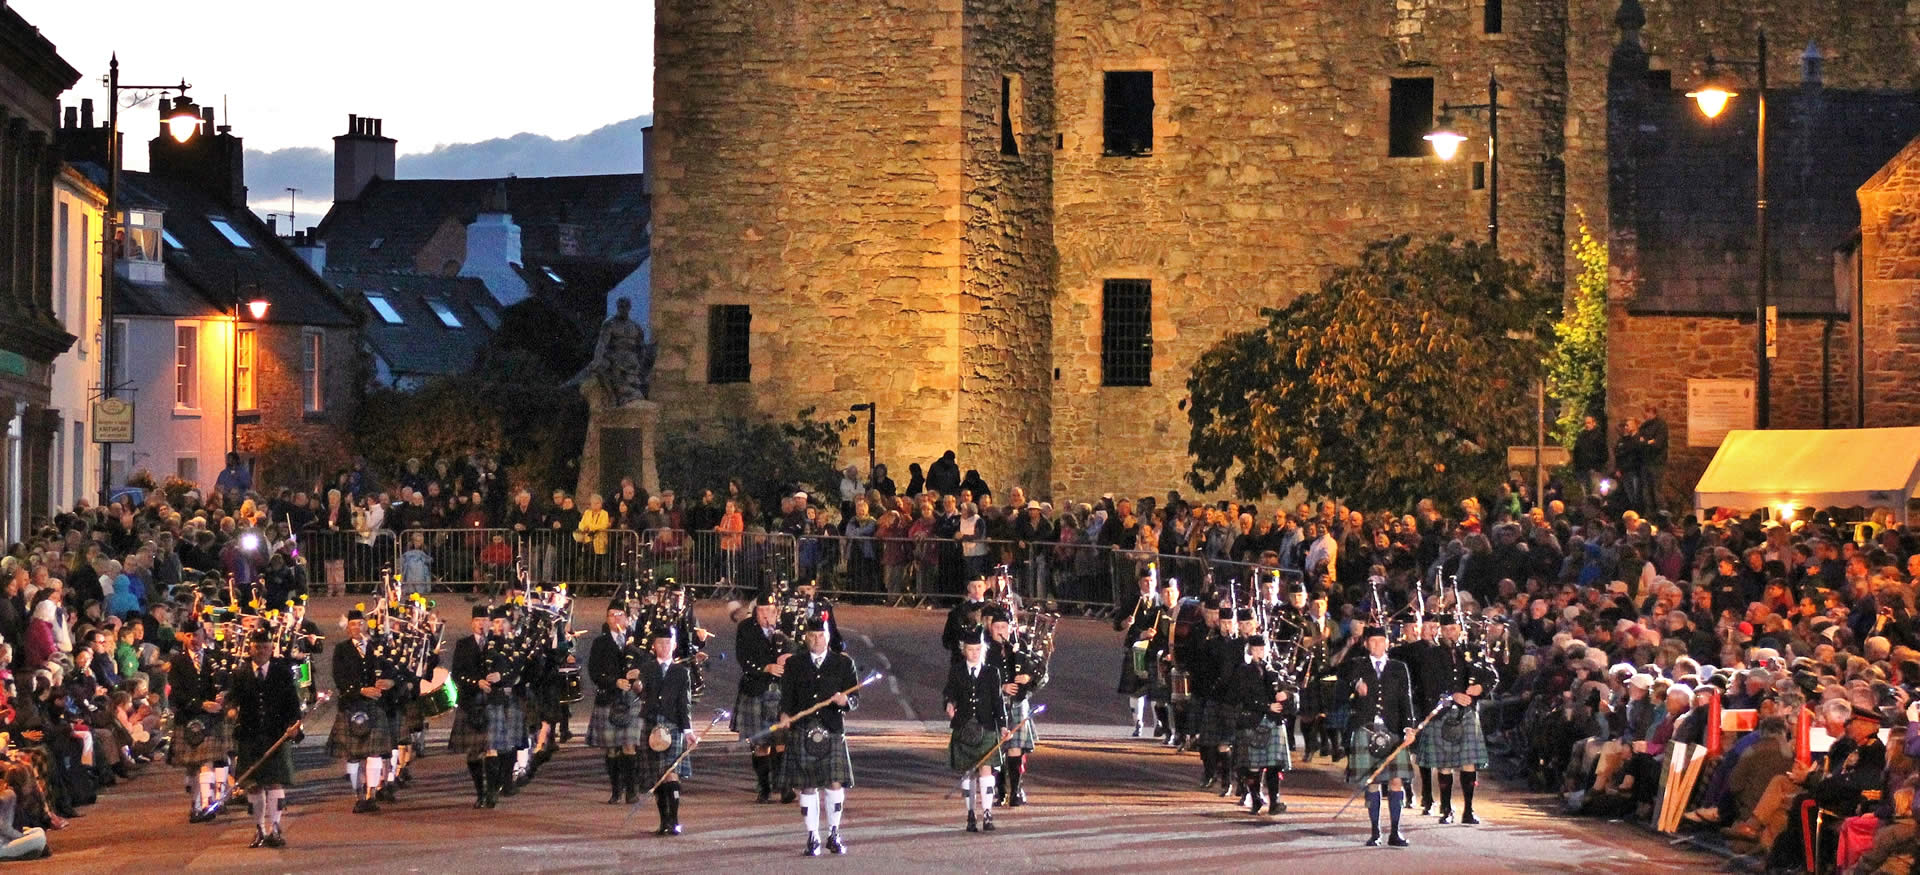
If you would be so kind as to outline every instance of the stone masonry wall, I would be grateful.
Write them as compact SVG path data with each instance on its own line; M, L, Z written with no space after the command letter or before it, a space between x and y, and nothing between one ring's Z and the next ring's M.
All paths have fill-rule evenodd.
M667 419L712 421L724 413L754 413L784 419L811 405L822 415L844 415L849 404L872 401L880 405L878 447L882 460L931 460L956 442L959 418L960 286L963 214L962 0L910 0L842 5L780 0L669 0L657 4L653 306L661 347L653 386ZM707 384L708 306L743 303L752 307L750 384ZM864 463L864 447L846 454Z
M322 411L310 414L304 410L303 329L299 325L271 324L256 328L256 414L241 413L238 424L240 447L253 453L262 434L284 434L292 437L315 464L325 466L344 464L351 454L351 427L356 411L355 385L361 374L357 332L344 328L323 329L324 385ZM262 486L306 486L292 479L304 472L260 471L256 474ZM202 471L209 484L223 462L211 458L204 461Z
M1870 426L1920 426L1920 139L1891 164L1892 169L1860 192L1862 215L1863 334L1865 340L1866 424Z
M1469 139L1452 165L1430 157L1388 158L1389 79L1398 76L1434 76L1435 103L1485 103L1487 74L1497 71L1506 88L1502 116L1502 251L1559 269L1561 166L1552 158L1562 129L1564 12L1509 2L1504 35L1483 35L1478 3L1442 0L1411 4L1324 2L1236 5L1233 15L1220 14L1218 3L1069 0L1059 5L1055 59L1061 149L1055 157L1054 213L1059 262L1055 309L1054 493L1080 495L1122 490L1144 495L1179 486L1188 467L1186 415L1179 407L1192 361L1227 332L1255 325L1262 307L1280 306L1318 285L1332 268L1352 261L1365 243L1398 234L1454 233L1481 240L1486 230L1486 193L1470 191L1471 162L1486 155L1484 118L1458 117ZM1101 291L1106 278L1144 278L1153 282L1153 384L1149 387L1101 387ZM1154 154L1139 159L1102 156L1102 73L1111 70L1152 70L1155 94Z
M963 129L965 133L964 258L962 267L958 454L963 467L976 467L1003 498L1014 484L1032 490L1048 483L1051 458L1051 314L1054 271L1051 183L1053 155L1053 3L1028 0L969 0L965 11ZM1010 114L1018 155L1002 155L1001 100L1003 77L1011 77Z

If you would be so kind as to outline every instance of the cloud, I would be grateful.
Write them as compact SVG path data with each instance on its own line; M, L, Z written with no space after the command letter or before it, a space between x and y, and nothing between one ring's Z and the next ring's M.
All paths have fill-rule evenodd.
M400 178L485 178L511 175L526 176L581 175L640 172L643 168L642 129L652 122L649 114L607 125L582 135L562 140L528 132L474 143L436 145L429 151L398 156L396 172ZM245 156L250 206L264 217L269 213L284 215L288 208L287 187L299 189L294 205L299 228L315 225L331 204L333 159L330 149L295 147L266 152L249 149Z

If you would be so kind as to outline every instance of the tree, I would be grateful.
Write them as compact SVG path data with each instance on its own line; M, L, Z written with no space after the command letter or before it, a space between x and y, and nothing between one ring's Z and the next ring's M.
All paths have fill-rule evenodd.
M1608 266L1607 246L1593 237L1582 212L1574 254L1580 265L1561 318L1553 327L1555 341L1548 364L1547 390L1558 411L1552 434L1560 444L1570 449L1581 429L1584 416L1603 411L1605 396Z
M1369 507L1404 507L1418 497L1456 498L1504 477L1506 445L1531 441L1534 412L1530 389L1542 375L1546 337L1559 309L1559 293L1534 278L1528 266L1502 259L1486 244L1442 238L1417 244L1404 236L1368 245L1358 264L1339 269L1318 289L1279 309L1264 310L1265 325L1229 334L1199 357L1188 380L1190 483L1210 492L1232 478L1234 491L1246 498L1285 494L1295 488Z
M483 451L500 458L506 482L541 489L557 487L572 490L577 476L577 457L584 440L587 414L585 402L577 391L540 382L482 376L456 376L431 379L414 391L379 389L369 391L358 410L354 431L357 452L378 472L399 472L407 458L418 457L424 462L437 457L460 458L473 450ZM538 371L532 365L502 368L503 374Z
M825 487L839 483L837 461L846 420L814 418L815 410L811 407L800 410L791 421L776 422L733 416L718 422L678 422L665 425L658 447L658 471L663 486L689 494L708 487L722 493L728 478L740 478L743 491L767 508L775 507L779 496L801 486Z

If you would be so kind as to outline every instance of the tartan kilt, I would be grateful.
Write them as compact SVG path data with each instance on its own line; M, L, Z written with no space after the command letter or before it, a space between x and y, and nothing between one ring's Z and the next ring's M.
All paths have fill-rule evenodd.
M1442 769L1457 769L1467 766L1482 768L1488 766L1490 761L1476 708L1453 708L1431 721L1420 733L1413 747L1416 760L1423 767ZM1459 724L1456 728L1457 740L1448 741L1444 721L1459 714Z
M1239 729L1235 731L1233 752L1236 764L1242 768L1252 769L1273 768L1289 770L1291 766L1286 727L1280 723L1263 720L1259 725L1251 729Z
M849 748L844 733L828 732L827 750L818 754L810 750L804 739L806 725L813 721L808 721L793 728L788 747L782 760L778 783L779 787L789 789L825 788L837 782L843 789L855 786Z
M1031 752L1037 743L1037 729L1034 721L1030 719L1032 706L1031 701L1025 699L1009 704L1009 718L1012 724L1018 726L1011 738L1001 746L1004 752L1018 749Z
M1235 721L1240 710L1235 703L1220 700L1196 699L1190 707L1190 719L1197 728L1199 745L1216 747L1235 743L1237 730Z
M768 690L758 697L736 694L735 707L728 726L744 740L771 727L780 720L781 690L778 681L770 684ZM783 732L776 732L767 740L767 744L777 744L783 740Z
M962 740L961 729L951 729L949 748L949 765L954 771L964 773L978 763L997 769L1004 764L1004 753L1000 745L998 730L980 727L981 735L977 743L967 744Z
M1121 654L1121 660L1119 679L1116 689L1117 694L1129 696L1138 696L1147 694L1148 681L1133 672L1131 654L1124 648Z
M525 700L517 695L508 697L502 702L494 702L490 698L486 706L488 715L487 736L487 749L502 752L515 751L525 747L528 734L528 719Z
M674 768L675 774L682 779L692 778L693 773L691 756L681 759L682 753L686 751L687 735L686 731L669 728L674 740L666 751L654 751L646 744L644 731L639 744L640 771L641 779L649 784L660 777L677 758L680 762ZM646 721L636 720L635 725L642 724Z
M637 701L630 701L627 706L630 717L625 727L612 725L609 716L613 705L596 705L591 712L585 743L590 747L616 749L631 745L646 747L646 729L639 713L640 707Z
M243 774L257 762L259 766L249 778L250 786L268 786L272 785L291 786L295 784L291 739L288 744L283 744L262 762L262 754L279 739L278 735L270 737L239 737L235 739L235 760L233 773L236 777Z
M352 729L351 718L355 710L344 706L338 710L326 744L328 756L338 759L357 760L378 756L387 756L395 746L392 732L393 721L386 711L376 703L371 705L371 718L366 734L356 736Z
M528 718L535 723L562 723L568 718L568 704L561 701L562 695L558 678L543 681L530 689L526 697L526 709Z
M485 705L472 705L462 702L461 706L454 710L448 745L448 749L452 752L471 755L484 753L488 748L490 737L487 724L475 728L468 718L475 711L485 712Z
M1350 782L1364 780L1377 765L1368 747L1368 734L1363 728L1350 732L1346 780ZM1412 781L1415 774L1408 748L1402 748L1375 779L1375 783L1385 783L1395 778L1401 779L1403 783ZM1396 747L1401 736L1396 734Z
M181 731L186 721L175 722L168 758L169 765L185 768L197 768L202 764L217 763L226 760L232 747L233 735L231 722L223 718L213 720L209 714L209 729L204 740L198 745L189 746L184 743Z

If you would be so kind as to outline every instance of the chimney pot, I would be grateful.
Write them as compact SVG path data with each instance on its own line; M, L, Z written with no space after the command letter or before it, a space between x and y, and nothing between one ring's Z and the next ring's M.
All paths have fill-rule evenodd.
M73 106L64 107L63 122L63 128L68 129L72 129L77 126L78 118L78 108Z
M347 133L351 135L356 133L359 125L359 118L357 114L349 114L349 129Z
M379 119L373 119L373 135L377 137L382 136L383 120Z
M213 106L202 107L202 118L205 125L209 128L213 128L215 120L215 112Z
M87 128L92 128L94 125L93 118L94 106L92 98L83 98L80 105L81 115L81 126Z
M1823 74L1824 56L1814 42L1810 41L1802 55L1803 68L1802 79L1802 86L1817 87L1823 85Z

